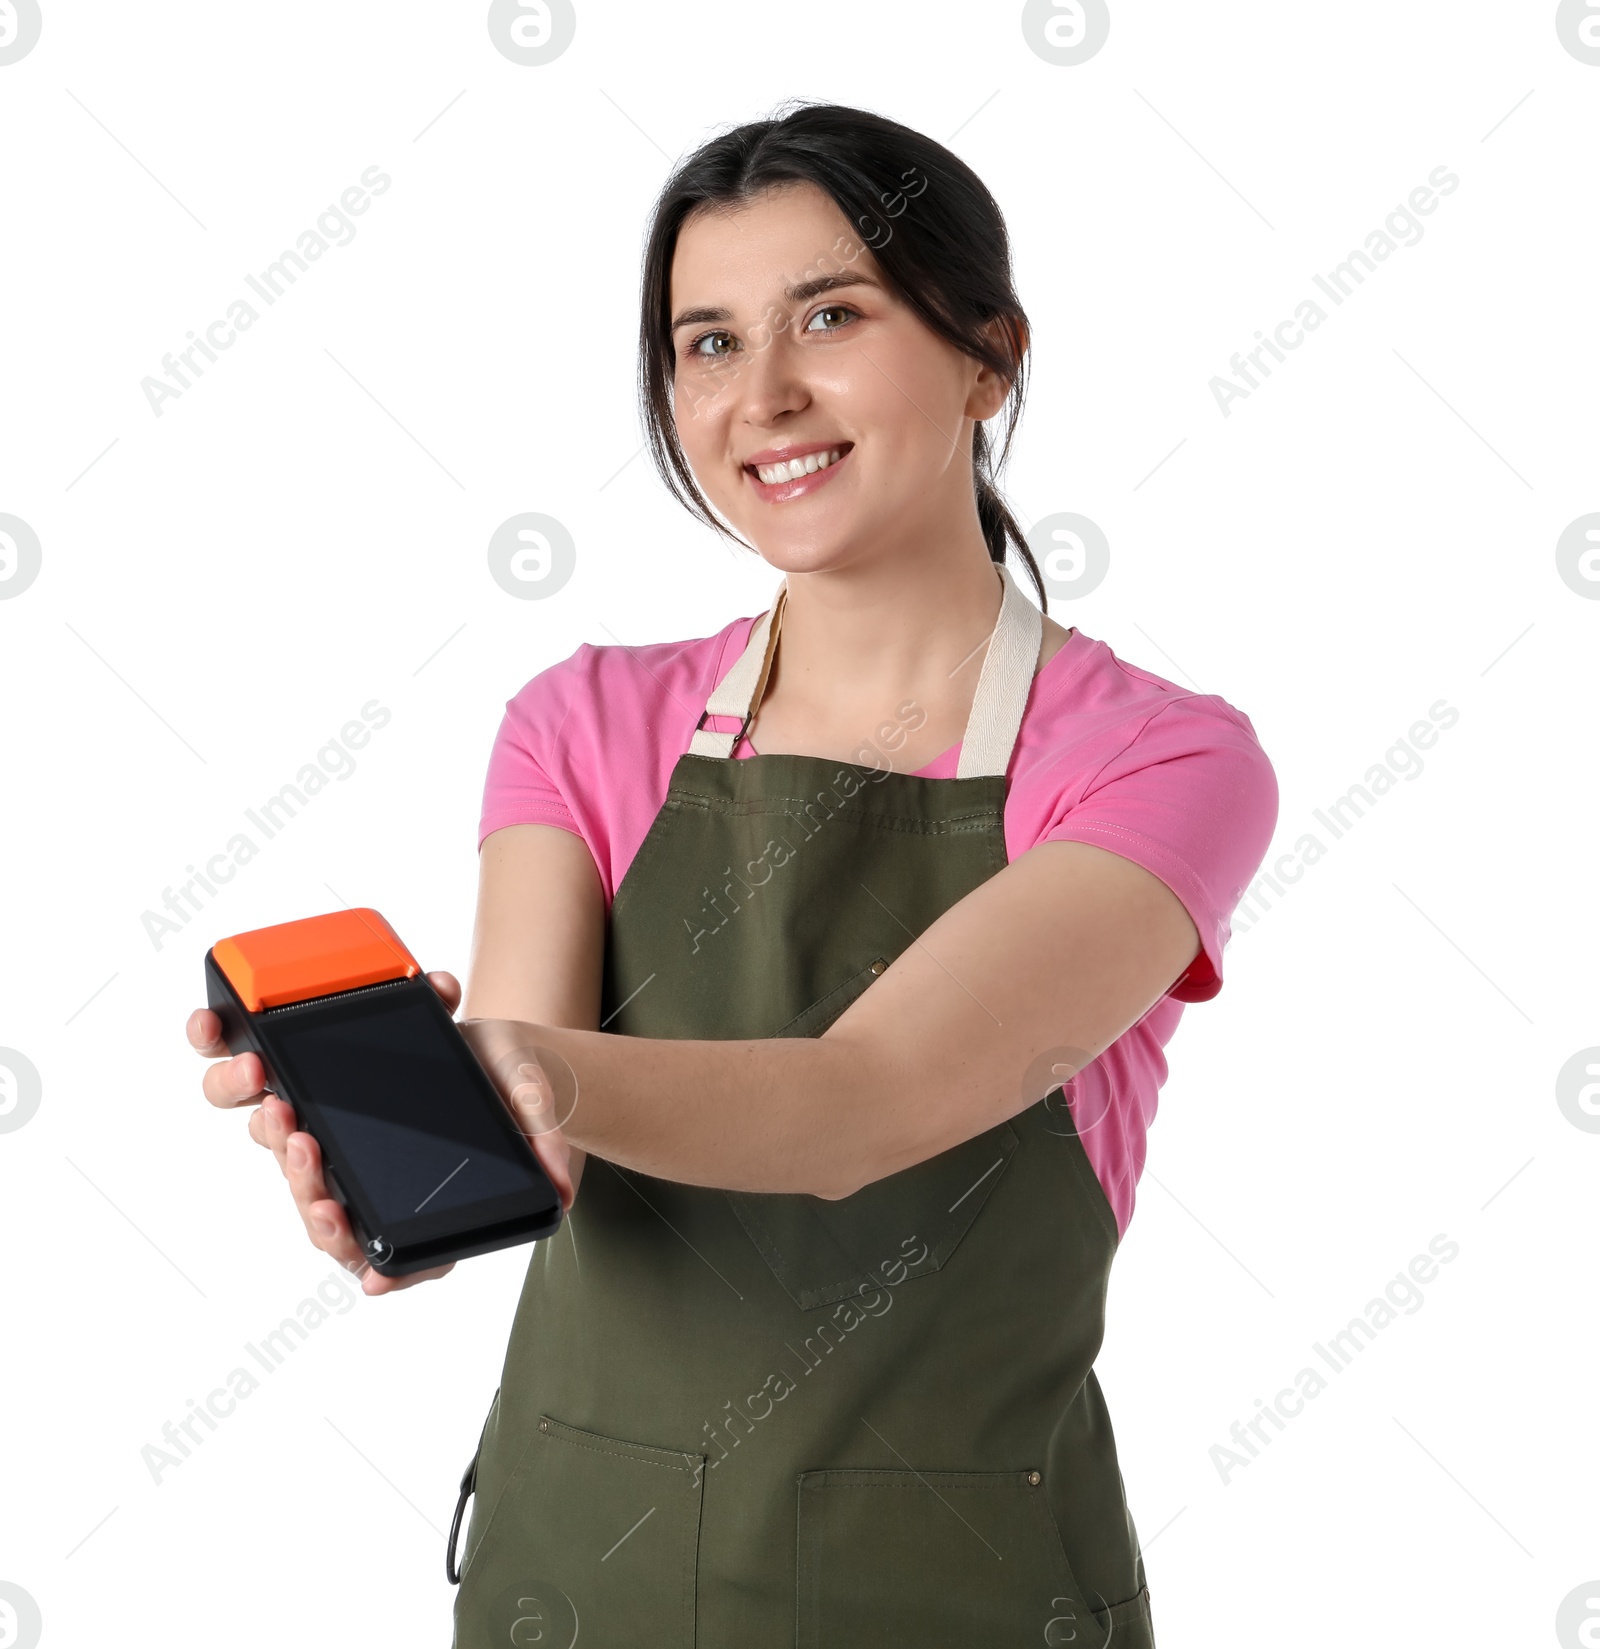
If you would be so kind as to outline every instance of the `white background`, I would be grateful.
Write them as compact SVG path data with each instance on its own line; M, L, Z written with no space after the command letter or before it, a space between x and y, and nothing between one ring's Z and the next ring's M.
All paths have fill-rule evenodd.
M1440 698L1460 713L1425 759L1228 949L1226 988L1179 1027L1099 1361L1163 1646L1553 1642L1560 1601L1600 1573L1594 1386L1599 1141L1557 1106L1557 1071L1600 1037L1593 944L1597 603L1557 576L1556 538L1599 503L1593 182L1600 72L1562 48L1551 4L1113 5L1109 43L1080 67L1051 66L1027 46L1017 4L822 8L580 3L574 44L546 67L516 66L492 47L482 6L45 4L39 45L0 73L0 505L40 537L40 576L0 610L0 1038L42 1073L38 1114L0 1139L0 1577L38 1600L46 1643L445 1644L450 1630L442 1535L494 1386L528 1249L467 1261L445 1280L335 1314L158 1487L139 1454L329 1274L243 1121L206 1106L183 1031L213 939L348 902L381 908L428 966L466 971L483 769L505 699L579 644L702 636L764 606L774 575L673 506L640 449L633 383L642 228L673 158L792 94L867 105L952 144L1006 212L1035 346L1032 394L1006 487L1021 517L1085 513L1112 546L1104 583L1051 609L1133 663L1244 709L1277 769L1283 804L1269 867ZM158 419L139 387L372 165L393 183L334 249ZM159 950L140 920L373 698L393 713L359 759ZM1441 164L1460 186L1258 391L1222 415L1208 386ZM1356 1362L1225 1484L1209 1454L1442 1232L1461 1252ZM550 600L513 600L487 574L488 535L529 509L558 517L578 545L573 579Z

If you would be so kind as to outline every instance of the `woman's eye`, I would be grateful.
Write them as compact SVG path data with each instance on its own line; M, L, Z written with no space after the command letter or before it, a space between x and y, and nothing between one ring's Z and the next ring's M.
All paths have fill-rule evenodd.
M722 331L704 333L690 344L688 352L692 358L707 359L720 359L732 351L717 348L705 349L704 345L725 341L731 345L734 341L729 333Z
M858 312L845 305L839 304L827 306L818 310L806 328L808 332L814 330L837 330L847 322L842 318L856 316ZM823 325L820 329L814 324L826 316L841 317L837 322Z
M741 347L737 339L726 330L715 330L699 335L686 346L686 357L692 360L717 361L727 359ZM836 304L822 307L813 315L804 330L808 332L834 331L840 329L859 316L858 312L848 305Z

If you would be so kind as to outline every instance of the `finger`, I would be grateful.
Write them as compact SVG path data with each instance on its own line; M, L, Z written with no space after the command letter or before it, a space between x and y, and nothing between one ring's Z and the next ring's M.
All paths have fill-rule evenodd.
M295 1168L296 1148L293 1141L308 1140L310 1136L298 1134L292 1136L289 1150L291 1187L295 1187L298 1181L308 1193L303 1209L308 1235L315 1246L328 1254L346 1269L357 1275L367 1263L363 1250L352 1229L347 1211L339 1202L326 1194L319 1165L315 1171ZM322 1186L322 1196L310 1195L318 1186ZM299 1202L300 1191L297 1187L296 1196Z
M561 1199L563 1210L570 1210L576 1194L576 1189L571 1172L571 1148L557 1128L533 1137L530 1142L545 1172Z
M548 1076L540 1066L530 1061L523 1061L507 1076L510 1083L507 1099L519 1127L560 1196L565 1210L571 1207L576 1192L571 1172L571 1150L556 1120L556 1097Z
M207 1058L226 1057L230 1051L222 1037L222 1025L220 1017L214 1010L204 1008L195 1010L187 1020L185 1028L187 1038L195 1049Z
M359 1268L350 1267L352 1274L360 1276L363 1292L370 1296L375 1296L404 1289L420 1283L440 1278L454 1269L455 1262L398 1277L386 1277L375 1271L364 1260Z
M311 1243L356 1276L370 1268L343 1206L329 1195L322 1170L320 1151L313 1136L293 1128L293 1108L273 1095L256 1113L251 1123L261 1120L266 1142L278 1155Z
M457 1011L462 998L462 987L454 975L444 971L433 971L426 975L429 982L443 1001L452 1015Z
M295 1132L294 1108L277 1096L267 1095L261 1100L260 1115L263 1142L274 1152L281 1170L287 1179L289 1172L287 1149L289 1136Z
M462 1022L463 1034L486 1070L490 1072L516 1123L560 1195L564 1209L570 1209L577 1190L571 1169L571 1152L561 1128L571 1118L577 1102L577 1076L561 1056L528 1040L537 1028L508 1020L470 1020Z
M218 1108L231 1108L258 1100L265 1090L265 1073L259 1056L252 1052L247 1052L210 1066L202 1078L202 1089L207 1099Z
M324 1179L320 1150L314 1138L306 1132L290 1129L284 1135L284 1171L309 1238L315 1246L346 1265L363 1258L360 1244L356 1241L345 1210L329 1193Z

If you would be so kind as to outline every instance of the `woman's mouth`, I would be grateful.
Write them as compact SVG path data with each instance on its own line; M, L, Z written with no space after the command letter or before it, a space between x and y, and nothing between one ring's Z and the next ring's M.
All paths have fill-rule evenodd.
M853 448L853 443L842 442L833 446L802 449L792 458L774 459L771 463L746 464L744 468L762 499L769 502L782 502L814 492L833 478L834 473Z

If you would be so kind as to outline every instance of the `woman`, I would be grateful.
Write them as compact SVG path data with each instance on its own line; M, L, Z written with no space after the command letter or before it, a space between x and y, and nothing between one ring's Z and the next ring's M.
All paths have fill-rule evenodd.
M769 611L688 643L580 648L512 698L491 759L480 836L481 889L465 1015L570 1210L566 1229L534 1251L498 1391L462 1492L476 1485L456 1606L457 1644L533 1640L733 1646L1153 1641L1145 1572L1096 1375L1108 1268L1128 1219L1169 1038L1185 1003L1216 995L1228 915L1264 855L1277 813L1276 782L1247 717L1119 660L1106 645L1042 616L1004 565L1008 545L1046 605L1027 543L997 494L986 420L1008 412L1002 458L1021 403L1027 334L998 206L964 163L920 134L855 108L806 104L712 140L680 166L658 200L644 261L641 383L652 450L669 488L717 530L736 529L783 578ZM245 1054L207 1072L213 1104L257 1103L250 1133L278 1156L314 1244L355 1268L362 1257L309 1140ZM190 1040L217 1056L216 1021L199 1012ZM430 976L452 1008L460 987Z

